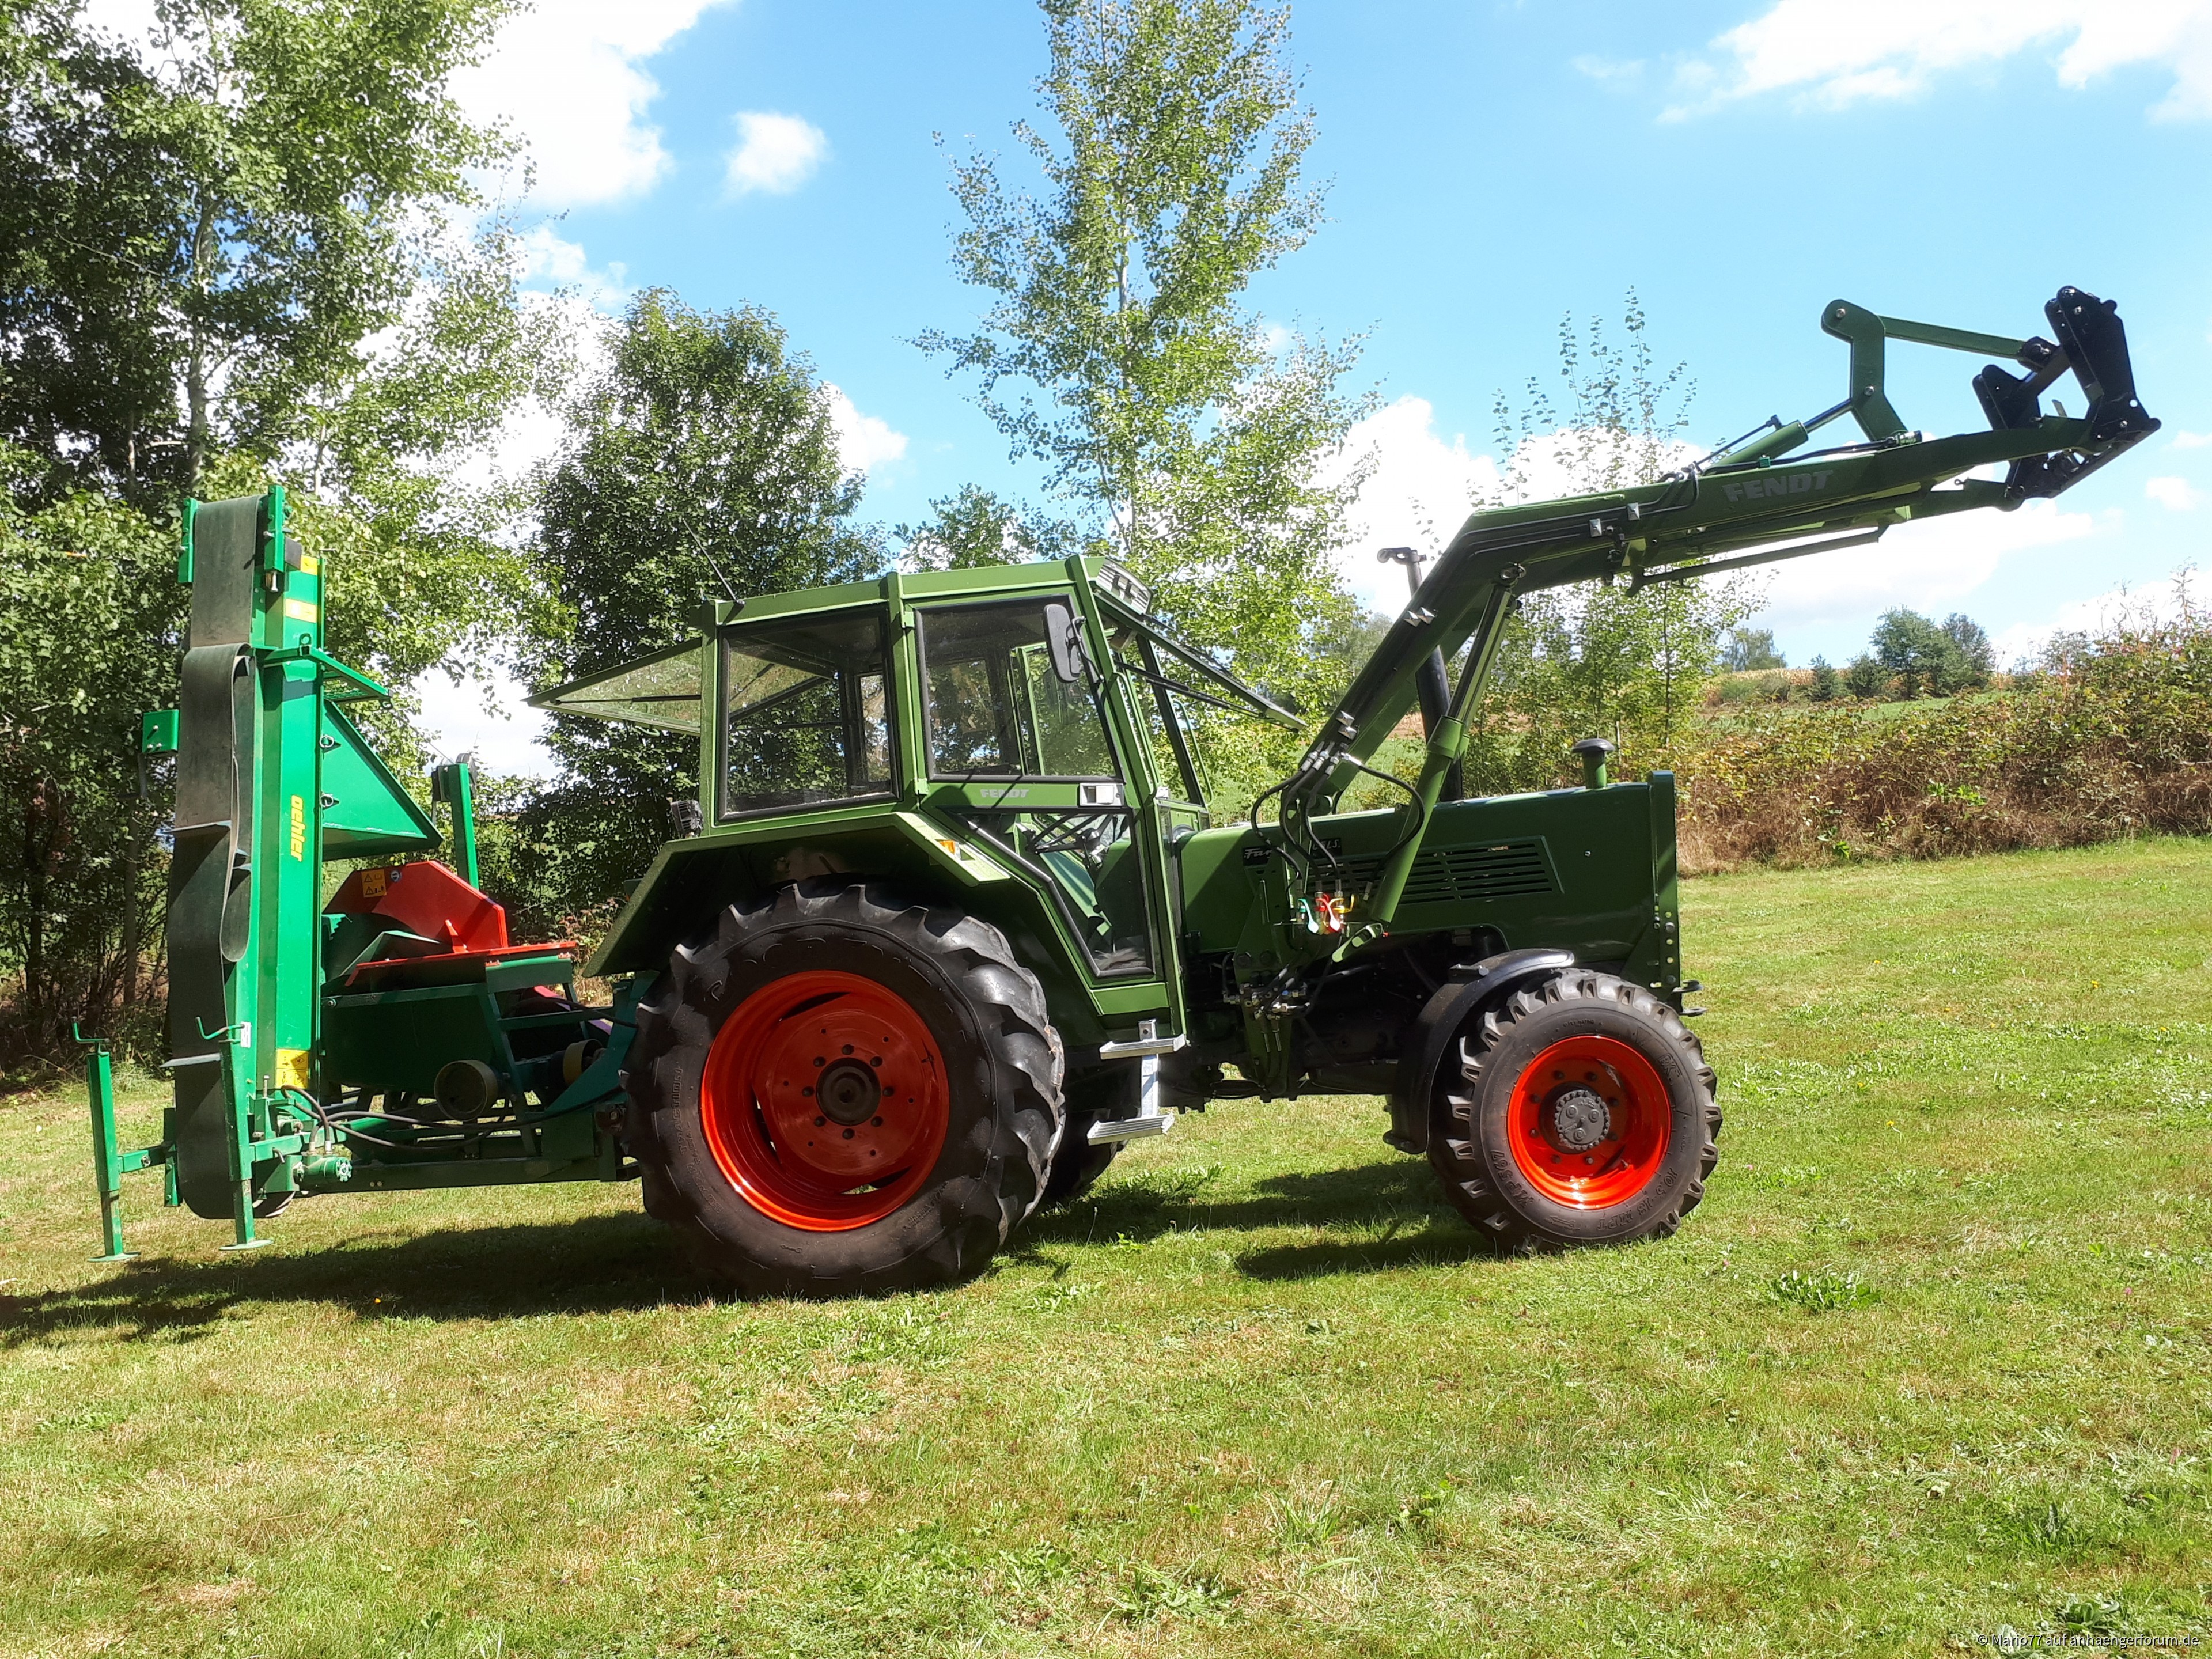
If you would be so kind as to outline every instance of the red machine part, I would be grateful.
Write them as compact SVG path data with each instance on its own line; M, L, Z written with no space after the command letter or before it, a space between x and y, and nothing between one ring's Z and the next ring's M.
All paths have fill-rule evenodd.
M349 874L325 908L328 914L372 915L391 921L397 928L441 943L455 954L504 951L509 945L504 909L440 862L423 860L395 866L368 867Z
M756 992L728 1016L709 1050L699 1094L705 1137L725 1176L757 1211L786 1225L811 1232L853 1231L891 1214L915 1195L935 1167L948 1131L949 1107L945 1063L926 1022L900 995L872 980L838 970L794 973Z

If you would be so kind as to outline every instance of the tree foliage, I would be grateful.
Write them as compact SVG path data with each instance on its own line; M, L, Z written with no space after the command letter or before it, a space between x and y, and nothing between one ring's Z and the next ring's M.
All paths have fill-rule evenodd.
M361 373L371 337L399 322L453 210L475 204L467 171L501 153L494 137L470 125L446 89L446 76L479 51L506 0L160 0L151 58L92 29L73 5L33 2L0 16L0 64L6 70L0 148L0 430L72 477L137 493L156 484L198 494L204 469L223 451L270 460L305 434L319 397Z
M1620 744L1623 775L1664 764L1687 729L1702 687L1721 665L1724 639L1756 608L1757 589L1741 577L1721 580L1668 582L1633 592L1625 583L1546 591L1525 597L1500 644L1491 690L1467 762L1468 787L1479 791L1539 788L1572 780L1571 743L1584 737L1605 737ZM1580 334L1571 316L1563 321L1559 338L1560 397L1533 378L1518 410L1501 394L1497 406L1499 443L1507 453L1504 491L1510 501L1620 489L1655 481L1688 459L1680 439L1693 387L1682 364L1662 370L1647 335L1647 319L1632 290L1626 301L1624 343L1613 344L1599 319Z
M0 444L0 780L7 815L0 823L0 958L21 972L23 990L9 1018L0 1019L0 1062L65 1042L70 1020L92 1012L135 1006L145 922L161 890L155 833L162 811L132 787L140 712L173 703L181 611L173 544L135 512L98 492L78 489L55 500L40 500L40 459Z
M1872 697L1892 694L1906 702L1925 696L1946 696L1988 685L1994 670L1994 651L1984 629L1962 613L1954 613L1941 625L1907 608L1895 608L1884 613L1870 638L1869 653L1853 663L1849 683L1855 696Z
M1049 485L1089 515L1089 528L1153 588L1159 608L1194 638L1228 653L1246 673L1314 698L1333 695L1334 665L1309 649L1316 629L1341 625L1350 605L1330 561L1360 469L1331 465L1364 404L1339 389L1358 349L1271 329L1244 301L1251 280L1305 244L1320 221L1320 196L1299 181L1314 127L1288 63L1288 14L1248 0L1043 0L1051 67L1037 85L1046 124L1016 123L1013 134L1043 186L1036 194L1008 184L997 157L978 154L956 162L954 190L967 221L955 244L955 268L994 299L973 336L925 335L921 343L977 378L979 401L1012 441L1016 455L1043 463Z
M461 459L492 437L517 397L556 378L558 342L518 293L513 237L502 223L459 229L480 208L468 174L501 147L462 118L445 78L478 48L504 7L492 0L161 0L150 48L100 34L73 5L33 3L0 10L0 440L7 440L7 674L0 687L6 814L24 833L0 864L0 965L21 975L19 1040L50 1049L76 1017L99 1024L130 997L160 930L161 801L138 801L133 764L139 712L173 702L185 595L173 580L178 501L291 487L294 532L327 562L331 648L390 683L488 656L535 599L527 568L499 531L508 502L456 482ZM403 769L415 756L405 708L374 719Z
M1786 668L1786 660L1776 646L1772 630L1739 627L1730 629L1722 647L1721 666L1729 672L1744 672Z
M863 484L841 461L830 392L769 314L757 308L695 312L662 289L639 295L615 334L607 366L568 405L569 443L543 478L535 560L540 581L557 609L535 620L524 651L526 673L541 688L606 669L697 632L700 602L854 579L878 568L884 556L878 538L854 523ZM696 795L698 744L689 738L559 715L549 739L562 775L525 811L508 880L526 914L550 926L589 909L639 874L665 833L669 801Z
M1036 518L981 486L969 484L948 497L932 501L933 517L921 525L900 525L894 534L903 547L902 562L906 568L923 571L969 568L1066 556L1084 551L1084 538L1076 528L1062 521Z

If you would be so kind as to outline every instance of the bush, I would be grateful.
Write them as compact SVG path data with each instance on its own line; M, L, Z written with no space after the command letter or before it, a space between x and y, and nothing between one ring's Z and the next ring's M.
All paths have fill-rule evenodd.
M1863 699L1873 699L1883 696L1890 688L1891 678L1882 664L1869 655L1862 654L1850 664L1844 676L1844 688L1851 696Z
M2176 620L2124 623L2097 639L2064 641L2040 674L2018 677L2005 690L1972 702L1925 705L1881 720L1835 704L1787 713L1755 708L1710 729L1680 758L1685 868L1725 868L1747 862L1801 863L1863 856L1928 856L2081 844L2143 833L2212 833L2212 617L2185 603Z

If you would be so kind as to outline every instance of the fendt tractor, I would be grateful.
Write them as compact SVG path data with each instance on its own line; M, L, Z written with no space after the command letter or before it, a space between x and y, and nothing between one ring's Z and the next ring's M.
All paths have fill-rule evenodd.
M121 1175L159 1167L171 1202L233 1224L234 1249L299 1194L629 1178L708 1276L748 1294L843 1294L922 1286L975 1273L1031 1212L1082 1191L1124 1146L1216 1100L1369 1094L1388 1100L1388 1146L1431 1162L1452 1204L1503 1251L1662 1237L1698 1202L1717 1162L1715 1079L1685 1021L1673 776L1612 781L1603 739L1580 742L1584 787L1463 799L1458 775L1487 670L1521 596L1577 582L1663 583L1875 540L1891 526L2057 495L2150 434L2115 306L2069 287L2045 307L2051 337L2008 338L1889 319L1837 301L1820 323L1850 346L1849 396L1802 422L1773 421L1658 483L1474 514L1452 539L1285 778L1229 823L1207 806L1206 722L1228 713L1304 726L1155 617L1143 584L1093 556L704 601L695 639L539 696L539 707L696 737L702 787L586 963L572 944L510 942L503 909L477 889L468 768L438 769L459 870L435 860L440 828L374 754L345 710L386 690L323 651L325 572L287 526L282 491L188 510L179 574L192 592L179 708L147 715L141 748L175 757L168 1030L174 1096L156 1146L118 1147L109 1054L96 1043L88 1065L106 1260L122 1260ZM1989 429L1936 438L1908 430L1884 392L1885 343L1895 339L1995 357L1972 380ZM1378 748L1416 709L1425 740L1416 779L1378 763ZM1863 441L1808 451L1811 434L1848 413ZM2078 416L2040 399L2069 370L2087 402ZM605 1005L580 999L584 976L612 987ZM1345 811L1355 784L1384 804Z

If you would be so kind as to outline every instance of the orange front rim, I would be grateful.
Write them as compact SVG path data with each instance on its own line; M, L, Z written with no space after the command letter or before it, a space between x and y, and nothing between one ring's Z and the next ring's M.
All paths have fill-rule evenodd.
M1553 1203L1595 1210L1626 1203L1646 1189L1663 1164L1670 1137L1671 1103L1662 1080L1648 1059L1629 1043L1601 1036L1565 1038L1540 1052L1516 1079L1508 1109L1506 1135L1516 1167L1535 1189Z
M927 1024L907 1000L875 981L845 972L822 970L788 975L752 994L726 1019L708 1053L701 1086L701 1118L708 1145L725 1176L751 1206L780 1223L812 1231L847 1231L883 1218L902 1206L926 1182L944 1146L950 1114L944 1061Z

